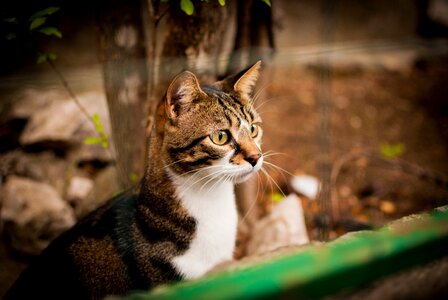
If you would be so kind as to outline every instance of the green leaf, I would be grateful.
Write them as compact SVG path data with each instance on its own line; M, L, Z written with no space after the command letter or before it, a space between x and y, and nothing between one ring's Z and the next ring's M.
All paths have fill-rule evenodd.
M386 143L384 143L380 145L380 152L383 157L387 159L395 158L401 156L405 151L405 145L402 143L392 144Z
M88 145L101 144L103 142L102 138L98 137L88 137L84 139L84 144Z
M135 172L131 172L129 175L129 178L132 183L134 183L138 182L139 178L139 177Z
M103 139L101 143L101 146L104 148L108 148L109 147L109 143L107 139L105 140Z
M221 6L225 6L225 0L218 0L218 1Z
M7 40L9 41L17 38L17 34L14 32L10 32L6 34L6 40Z
M17 24L18 22L17 18L13 17L9 18L7 18L2 20L3 22L8 23L12 23Z
M37 64L41 64L47 61L48 57L49 56L45 53L38 53L37 56L37 60L36 62Z
M181 0L180 5L181 9L188 15L192 15L194 11L194 6L191 0Z
M277 192L278 193L274 193L272 196L272 200L274 203L278 203L282 201L284 198L285 197L281 194Z
M56 60L57 57L56 54L52 53L48 53L47 58L48 56L48 59L52 61Z
M54 36L59 37L57 38L62 38L62 34L57 28L53 27L45 27L38 30L39 32L49 36L53 35Z
M56 54L52 53L38 53L37 56L37 64L41 64L45 62L47 62L47 60L52 60L52 61L56 60L57 57Z
M29 19L31 21L36 20L34 19L40 18L42 17L51 15L58 11L61 8L59 7L48 7L42 10L38 11L32 15Z
M270 0L260 0L269 6L270 8L271 6L271 4Z
M39 17L41 18L37 18L32 21L30 25L30 30L33 30L39 27L45 23L47 19L46 17Z
M100 121L100 116L96 113L94 114L93 114L91 118L92 118L92 120L95 124L96 125L101 124Z

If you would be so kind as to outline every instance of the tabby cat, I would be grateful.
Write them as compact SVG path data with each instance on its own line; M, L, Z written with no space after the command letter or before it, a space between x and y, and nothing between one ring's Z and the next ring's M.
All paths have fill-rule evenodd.
M57 238L19 278L9 291L5 299L96 299L113 294L123 295L133 290L147 289L163 283L200 277L217 264L232 259L237 229L237 214L234 196L234 184L244 181L261 168L263 158L260 148L262 133L260 116L254 111L251 94L259 74L260 61L249 69L208 86L200 86L195 75L187 71L180 74L172 82L157 109L156 121L150 138L149 161L145 174L138 188L116 197L81 221L70 230Z

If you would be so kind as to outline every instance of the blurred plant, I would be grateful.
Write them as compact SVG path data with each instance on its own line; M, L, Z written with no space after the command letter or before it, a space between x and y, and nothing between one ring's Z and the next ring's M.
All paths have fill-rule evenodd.
M4 24L8 24L10 28L7 32L5 38L9 41L15 40L21 36L28 36L32 43L33 47L36 51L37 57L36 63L39 64L48 63L51 68L55 72L72 99L83 114L90 120L97 135L96 137L89 137L84 140L84 143L89 145L100 144L104 148L109 148L109 140L98 114L90 115L88 111L84 108L77 97L68 84L61 72L56 67L54 63L57 57L55 53L40 51L37 45L35 35L36 33L61 39L63 36L60 30L56 27L48 24L49 17L60 11L60 7L51 6L40 10L34 13L24 21L20 22L18 17L10 17L2 20Z
M274 192L272 195L272 200L274 203L278 203L284 200L285 196L282 194L278 192Z
M61 31L56 27L52 25L48 25L48 18L60 10L60 7L51 6L38 11L25 20L21 20L15 16L9 17L2 20L8 27L5 38L9 41L15 40L22 36L31 36L31 40L33 43L34 48L37 48L34 35L39 34L56 37L60 39L62 35ZM37 63L41 64L49 60L54 61L56 58L56 54L39 51L37 51Z
M380 153L383 158L390 159L396 158L401 156L405 151L405 145L402 143L391 144L386 142L380 145Z
M185 12L188 15L192 15L194 12L194 7L193 0L181 0L180 2L180 6L181 10ZM226 1L224 0L218 0L219 4L222 6L226 5ZM271 6L270 0L260 0L265 3L269 6ZM200 0L203 1L207 2L210 0Z
M104 130L102 123L101 123L99 115L95 113L91 117L92 122L95 124L95 129L99 136L93 137L88 137L84 139L84 143L88 145L100 144L104 148L108 148L109 146L109 142L108 137L105 131Z

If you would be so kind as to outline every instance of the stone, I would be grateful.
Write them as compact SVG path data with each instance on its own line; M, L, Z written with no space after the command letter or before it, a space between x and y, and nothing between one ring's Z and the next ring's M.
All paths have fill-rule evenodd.
M44 109L38 109L31 114L28 122L20 139L21 143L25 145L38 143L44 141L56 141L69 143L74 141L82 143L83 139L89 136L95 136L96 133L91 124L87 116L83 114L79 107L76 104L74 100L65 98L50 102ZM80 103L90 116L94 114L98 114L105 131L110 134L109 120L104 95L96 92L83 94L78 97ZM24 104L19 103L20 106Z
M312 200L316 198L320 188L320 183L318 179L312 176L308 175L297 175L292 178L290 183L295 192L308 198Z
M70 179L67 190L65 199L70 203L75 203L81 200L86 198L92 190L94 185L93 181L89 178L79 176L75 176Z
M26 178L15 176L9 176L2 188L2 207L0 218L3 225L4 233L9 241L11 247L15 250L26 255L37 255L55 238L75 224L75 217L71 208L50 185L34 181Z
M28 153L20 151L16 151L14 156L14 160L11 164L11 168L8 174L14 174L22 177L26 177L39 182L47 183L54 187L58 193L62 195L63 190L67 183L67 177L70 171L71 164L67 160L57 156L53 153L48 151L37 153Z
M100 171L94 179L92 187L90 191L86 197L80 197L76 199L72 203L75 213L77 219L80 219L85 216L92 211L99 207L105 203L115 194L121 191L116 168L113 166L109 166Z
M302 245L310 243L304 219L304 214L300 198L294 194L290 194L279 203L270 214L260 220L254 225L252 237L248 243L247 250L247 255L259 254L271 251L281 247L284 247L294 245Z

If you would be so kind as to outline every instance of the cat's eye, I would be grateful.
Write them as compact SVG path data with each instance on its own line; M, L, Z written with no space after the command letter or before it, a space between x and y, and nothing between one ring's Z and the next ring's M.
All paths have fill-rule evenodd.
M251 136L253 138L255 138L258 134L259 130L259 126L255 124L253 124L250 126Z
M229 134L225 131L220 130L216 131L210 135L210 139L217 145L222 145L226 144L229 140Z

